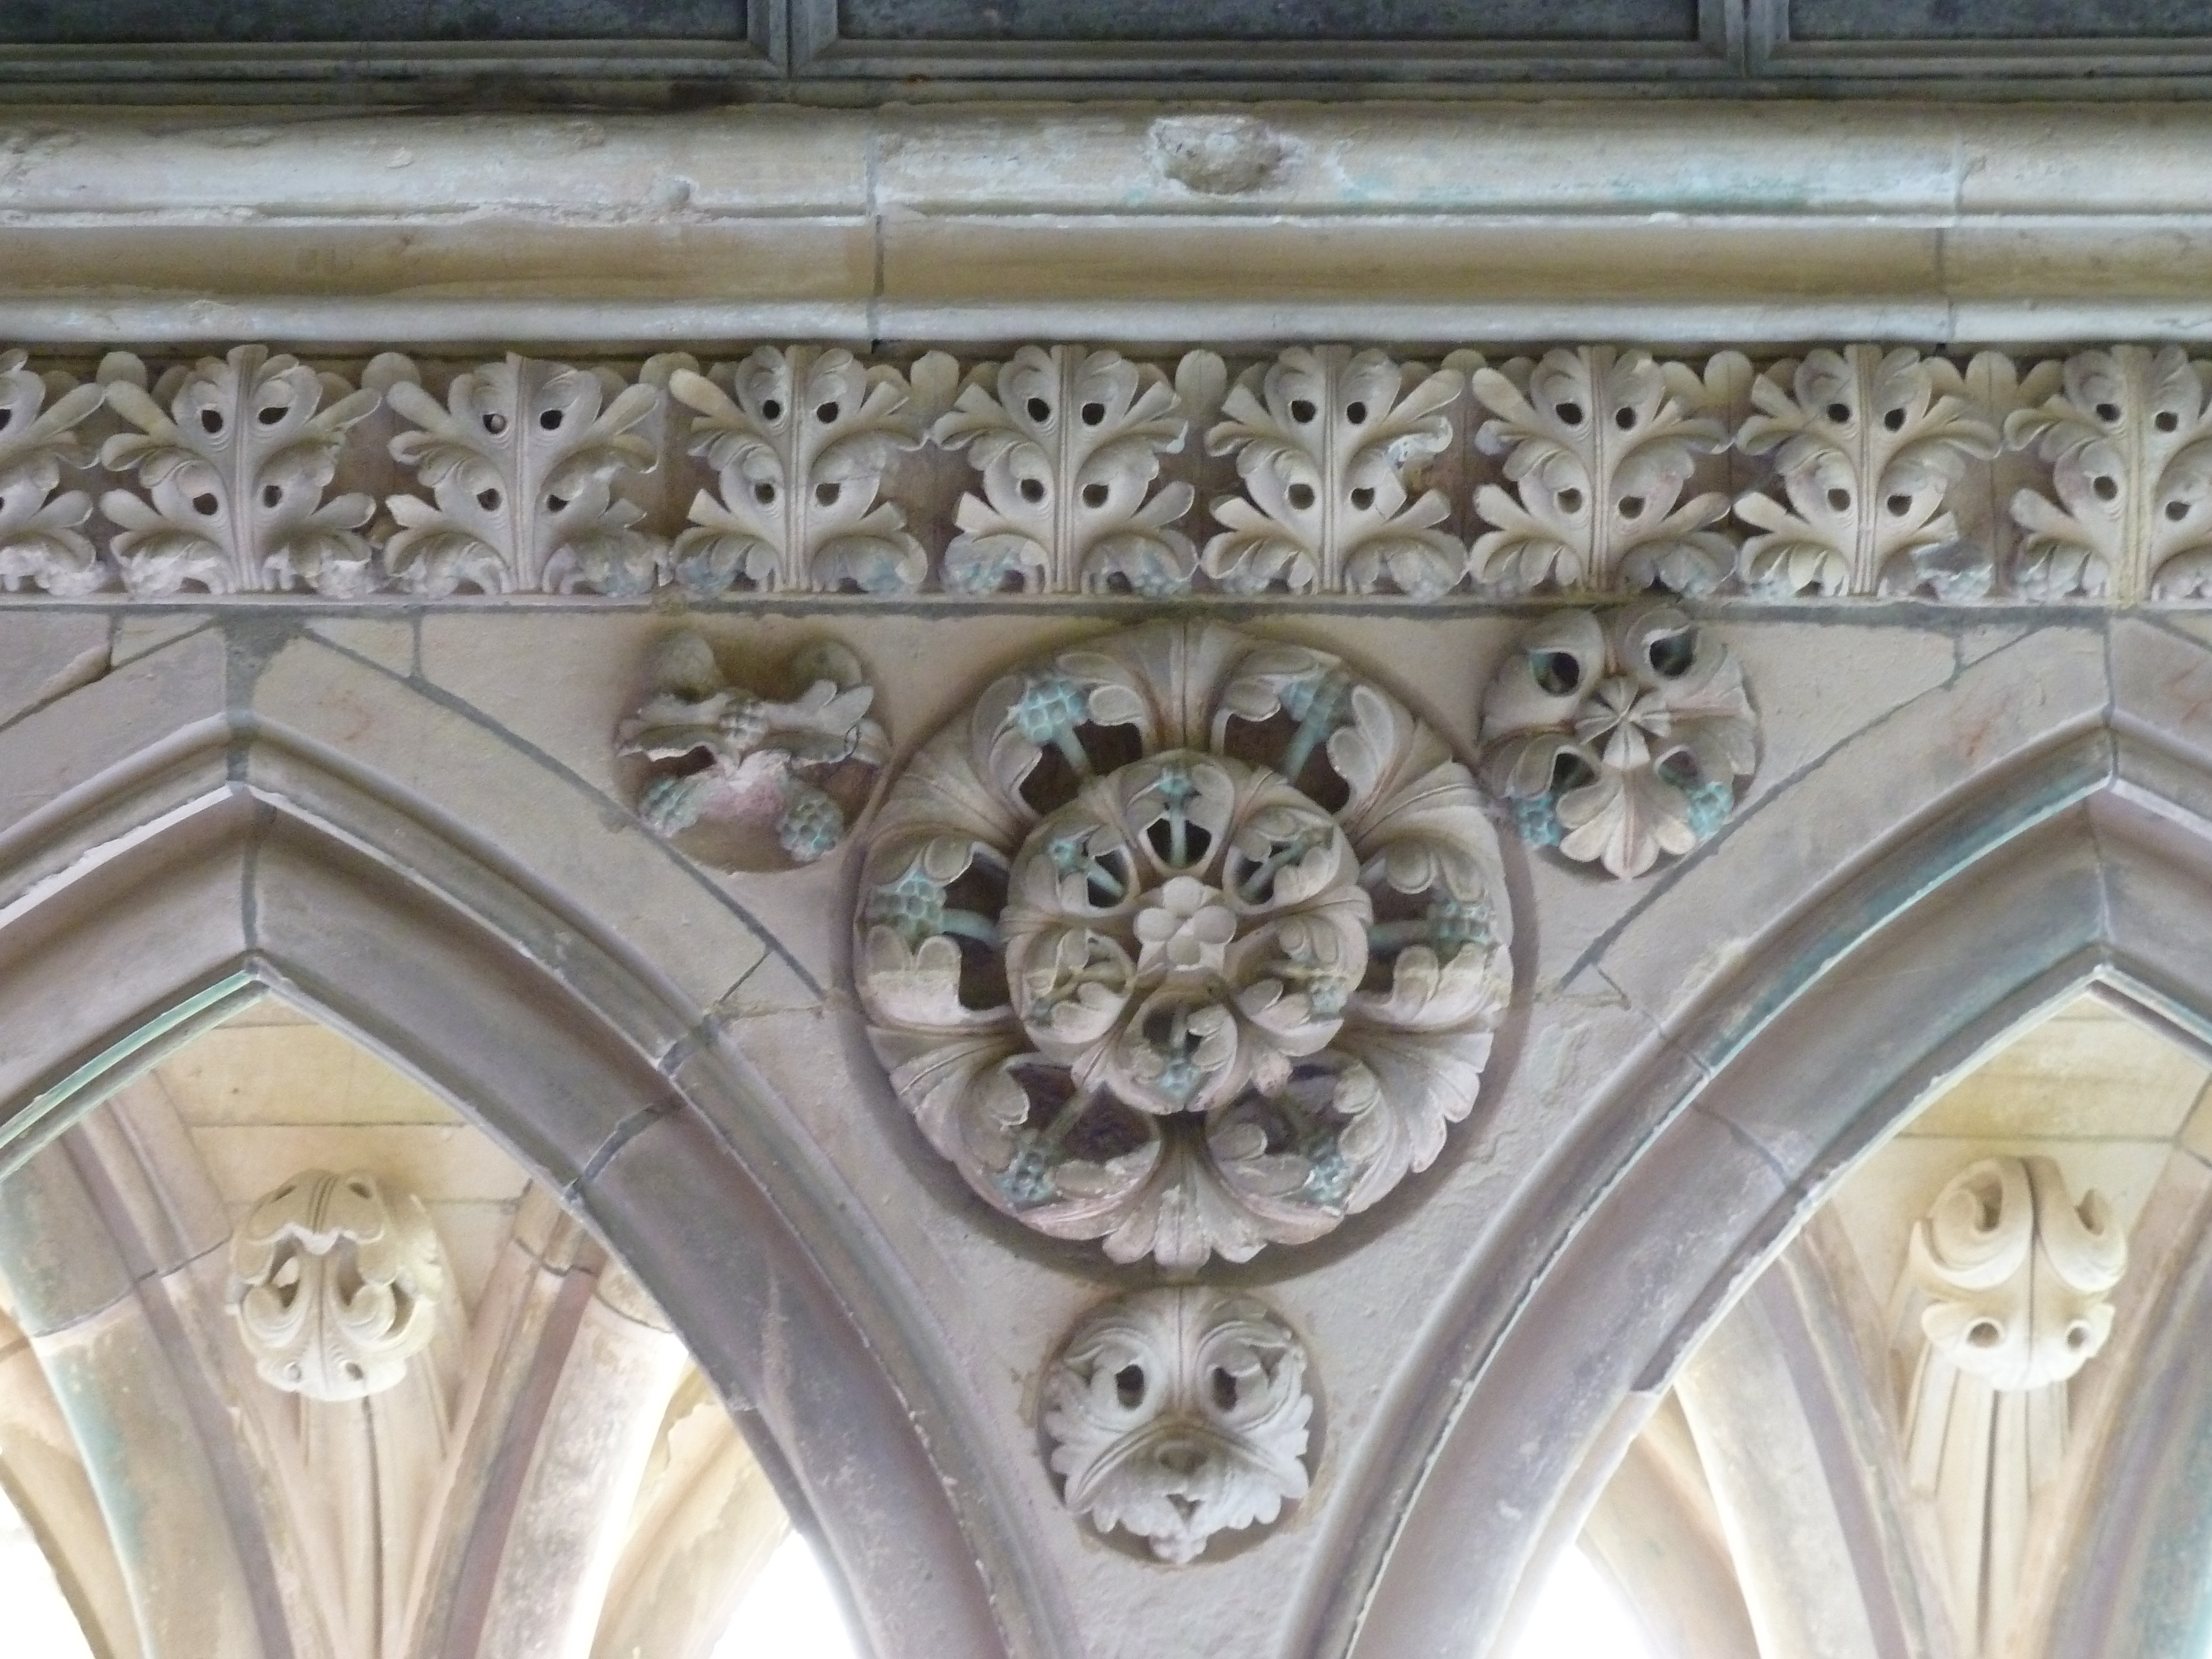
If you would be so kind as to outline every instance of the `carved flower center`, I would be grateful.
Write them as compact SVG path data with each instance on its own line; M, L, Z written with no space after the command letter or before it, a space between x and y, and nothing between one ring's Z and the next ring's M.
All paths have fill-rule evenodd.
M1220 974L1228 946L1237 933L1237 920L1219 890L1191 876L1173 876L1136 913L1133 931L1141 948L1137 969L1141 978Z

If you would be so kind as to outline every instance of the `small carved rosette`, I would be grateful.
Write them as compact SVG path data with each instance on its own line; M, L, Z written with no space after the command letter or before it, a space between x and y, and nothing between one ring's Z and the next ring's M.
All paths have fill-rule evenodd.
M1091 1315L1078 1328L1047 1376L1044 1426L1066 1505L1104 1534L1120 1527L1145 1540L1157 1559L1182 1565L1198 1559L1216 1533L1275 1522L1284 1504L1304 1498L1310 1484L1305 1462L1313 1402L1305 1387L1305 1352L1295 1334L1257 1299L1184 1286L1127 1295Z
M787 702L764 696L726 679L708 641L685 631L665 639L656 652L650 695L617 732L618 753L648 762L636 809L647 827L708 863L729 870L773 870L815 862L838 847L872 789L888 747L884 730L866 714L875 696L853 654L829 641L804 649L787 665L783 678L803 690Z
M295 1176L260 1202L232 1238L229 1302L258 1375L280 1390L326 1402L351 1401L382 1392L400 1382L412 1358L430 1343L448 1279L434 1226L417 1199L366 1173L309 1170Z
M1664 854L1680 856L1709 838L1734 808L1738 784L1755 766L1755 723L1739 666L1726 646L1676 609L1645 605L1605 621L1586 611L1556 612L1533 625L1498 667L1483 702L1484 780L1510 802L1524 839L1578 861L1599 863L1615 878L1640 877Z
M991 686L969 719L932 740L891 791L866 865L858 927L857 980L877 1051L932 1144L998 1209L1053 1237L1103 1239L1109 1256L1182 1270L1321 1236L1431 1163L1471 1105L1510 986L1510 925L1494 839L1468 773L1438 736L1332 657L1211 625L1159 623L1029 665Z

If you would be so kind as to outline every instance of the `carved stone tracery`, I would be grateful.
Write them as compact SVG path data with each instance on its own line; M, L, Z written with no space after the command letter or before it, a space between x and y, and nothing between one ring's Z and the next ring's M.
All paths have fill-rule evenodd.
M1435 1159L1449 1126L1468 1112L1509 986L1510 925L1493 836L1465 768L1401 705L1320 652L1264 642L1218 625L1158 623L1059 654L997 681L969 718L924 747L886 800L863 878L856 977L878 1054L931 1143L998 1209L1054 1237L1103 1238L1109 1255L1185 1269L1321 1236Z

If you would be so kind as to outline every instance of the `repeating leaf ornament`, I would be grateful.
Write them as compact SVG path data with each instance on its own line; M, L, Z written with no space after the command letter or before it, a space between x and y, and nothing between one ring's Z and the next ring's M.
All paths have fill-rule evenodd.
M846 349L761 347L741 363L718 365L705 377L688 367L676 369L668 384L673 398L694 410L690 453L704 458L718 474L719 495L701 491L690 507L693 526L677 538L672 555L676 580L695 595L711 596L738 585L758 590L885 592L915 592L927 574L928 556L895 505L878 500L885 472L897 455L920 447L928 423L926 404L893 367L863 365ZM933 353L915 368L922 379L946 379L955 371L950 358Z
M119 527L110 549L126 587L142 597L172 594L191 583L216 594L307 586L332 597L356 597L376 586L371 544L362 532L375 509L373 496L354 492L325 500L347 430L377 408L379 395L257 345L246 345L223 357L168 369L149 395L143 365L127 353L110 354L99 371L107 405L138 430L110 436L100 450L100 462L110 471L136 475L148 495L111 489L100 499L101 515Z
M1380 351L1331 347L1286 349L1274 362L1247 369L1226 395L1223 420L1206 434L1209 453L1235 457L1245 494L1214 501L1211 514L1225 528L1206 545L1202 562L1206 573L1232 592L1398 592L1431 598L1455 586L1467 574L1466 549L1440 526L1451 514L1445 495L1432 488L1411 497L1407 470L1442 453L1452 441L1448 410L1465 386L1458 370L1401 363Z
M56 494L64 468L87 468L94 458L76 429L103 403L104 391L98 385L81 386L60 373L43 377L27 367L27 352L16 349L0 355L0 586L15 592L27 582L49 593L70 597L95 591L107 580L92 542L81 528L91 513L91 498L81 490Z
M1155 598L1187 591L1197 560L1190 539L1175 526L1195 500L1190 485L1174 480L1155 489L1162 454L1182 451L1189 428L1180 393L1158 367L1133 363L1115 352L1065 346L1024 346L1007 363L981 366L933 430L939 446L964 450L981 477L983 495L963 495L956 514L959 532L944 554L944 580L953 591L1106 591L1116 586Z
M1751 774L1756 762L1755 722L1734 653L1711 632L1671 607L1645 605L1604 620L1587 611L1561 611L1534 623L1501 662L1484 697L1485 781L1511 806L1524 840L1579 861L1601 863L1615 878L1640 877L1663 856L1686 854L1715 832L1734 807L1738 781Z
M1183 1269L1320 1237L1431 1163L1473 1103L1510 987L1510 927L1494 836L1468 773L1432 730L1331 656L1206 624L1157 623L1028 665L989 687L966 720L927 744L888 796L863 876L855 974L878 1054L927 1138L993 1206L1053 1237L1102 1239L1109 1257Z
M2212 366L2191 360L2180 347L2120 346L2077 354L2064 362L2061 389L2037 408L2014 410L2004 423L2008 446L2033 450L2049 464L2057 501L2024 488L2011 499L2011 515L2026 533L2016 556L2013 582L2032 599L2081 595L2124 601L2212 594L2212 409L2208 408L2207 382Z
M376 362L392 407L415 427L391 440L392 458L412 468L434 499L395 495L386 504L400 527L386 544L384 559L395 579L420 593L441 598L468 585L485 592L596 591L620 594L643 593L659 580L667 552L663 540L637 527L644 509L614 495L614 482L625 472L649 471L655 460L654 444L637 430L660 410L665 394L655 386L628 383L611 369L588 370L517 356L454 375L443 406L422 388L412 362L389 354Z
M1995 578L1990 550L1963 545L1948 495L1971 459L1991 459L2001 447L1999 432L1970 396L1955 365L1907 349L1853 345L1775 364L1754 382L1751 392L1759 412L1744 422L1737 443L1751 454L1775 453L1775 472L1787 502L1755 490L1737 498L1735 514L1760 531L1741 550L1741 575L1753 590L1774 594L1909 593L1925 589L1947 600L1987 597Z
M1518 493L1489 483L1477 491L1477 514L1492 526L1473 545L1476 580L1504 593L1523 593L1544 587L1596 592L1659 586L1691 594L1709 592L1729 575L1735 555L1733 543L1715 526L1729 511L1726 495L1713 491L1680 501L1701 457L1723 447L1726 429L1705 410L1724 406L1735 354L1717 354L1703 379L1683 362L1657 362L1646 352L1596 346L1552 350L1534 364L1524 359L1474 373L1472 390L1494 416L1476 434L1480 448L1506 458L1505 475Z

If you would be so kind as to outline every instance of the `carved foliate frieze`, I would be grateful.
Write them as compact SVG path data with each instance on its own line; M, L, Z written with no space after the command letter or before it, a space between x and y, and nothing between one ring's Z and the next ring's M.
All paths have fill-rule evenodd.
M868 714L875 696L856 659L842 647L824 641L802 650L781 669L793 695L783 698L738 683L726 675L709 641L687 630L669 635L655 651L647 696L617 732L618 751L645 763L637 799L638 814L649 828L724 869L770 869L814 862L842 843L888 752L885 733Z
M1679 857L1710 836L1734 808L1738 786L1756 764L1756 729L1740 666L1715 631L1669 606L1645 605L1605 617L1582 611L1556 612L1530 625L1498 667L1481 705L1485 781L1509 804L1524 840L1623 878L1644 875L1663 855Z
M863 875L856 956L858 987L878 1055L928 1139L992 1206L1046 1234L1103 1240L1109 1256L1183 1269L1320 1237L1436 1158L1449 1125L1468 1115L1510 987L1510 921L1494 837L1468 773L1438 736L1334 657L1212 625L1156 623L1030 664L992 685L969 717L923 747L885 799Z
M279 1389L325 1402L359 1399L394 1387L404 1375L410 1359L429 1344L448 1289L448 1277L434 1229L417 1199L371 1174L310 1170L295 1176L262 1200L239 1227L231 1243L229 1297L241 1337L261 1377Z
M1510 594L1548 587L1573 591L1638 591L1656 586L1684 593L1708 593L1727 580L1735 562L1735 544L1716 527L1729 511L1727 495L1716 490L1682 499L1701 459L1726 445L1727 428L1707 411L1727 407L1729 382L1749 371L1740 354L1717 354L1702 378L1685 363L1658 363L1647 352L1584 346L1474 372L1474 394L1493 414L1476 434L1482 449L1506 457L1505 477L1517 489L1486 484L1476 496L1477 513L1492 528L1476 538L1472 552L1478 582Z
M1256 1298L1189 1285L1127 1295L1090 1314L1077 1328L1046 1375L1044 1427L1066 1504L1103 1534L1121 1528L1143 1540L1158 1560L1180 1565L1194 1561L1218 1533L1275 1522L1284 1507L1305 1496L1312 1399L1305 1385L1305 1350L1294 1333Z
M1778 595L1929 592L1942 599L1986 598L1995 580L1994 562L1986 550L1964 544L1948 495L1970 461L1994 459L2001 445L1998 430L1969 395L1957 367L1909 349L1856 345L1774 365L1752 384L1758 412L1744 423L1736 441L1747 454L1773 453L1781 499L1754 490L1738 498L1735 514L1759 531L1741 549L1741 574L1751 590Z
M909 532L899 507L879 499L884 475L898 454L919 449L928 429L933 387L951 379L956 367L941 353L923 357L909 379L889 366L862 364L848 349L798 347L759 349L740 363L718 365L702 376L690 359L669 359L669 391L692 412L689 451L713 466L718 487L697 492L672 553L676 579L686 591L707 598L738 587L757 590L897 592L918 591L930 569L928 553Z
M1202 349L1158 355L1042 342L965 366L944 351L866 353L824 343L765 344L714 361L677 349L638 362L418 360L394 352L325 366L250 344L153 368L111 352L90 389L15 352L0 356L0 587L76 596L298 592L320 600L556 592L730 600L750 593L1358 597L1688 595L1741 604L1905 597L1942 602L2196 603L2212 597L2212 369L2178 345L2097 347L2062 360L1948 356L1850 341L1756 359L1740 349L1677 359L1610 344L1563 344L1498 363L1444 348L1425 362L1354 344L1292 345L1258 360ZM94 457L107 475L99 489L62 476Z

